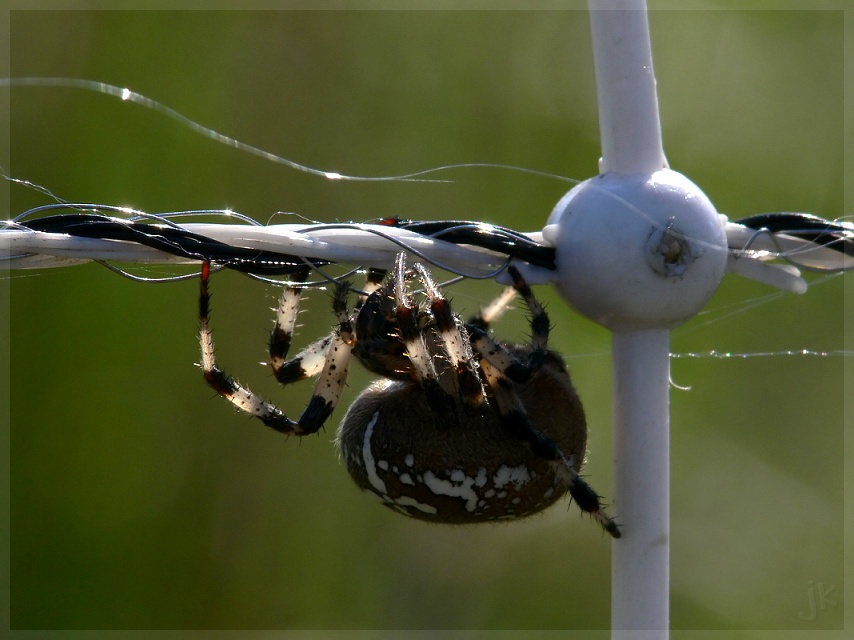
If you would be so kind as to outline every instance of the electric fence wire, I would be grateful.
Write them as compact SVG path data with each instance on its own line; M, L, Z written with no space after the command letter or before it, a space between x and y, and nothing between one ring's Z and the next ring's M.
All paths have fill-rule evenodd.
M524 233L502 226L467 220L417 221L391 217L367 223L323 223L262 225L249 217L227 210L196 210L151 214L123 207L59 201L34 208L0 225L0 258L11 268L39 268L95 261L136 280L167 281L189 277L139 278L111 263L197 263L204 260L263 279L273 276L286 276L310 267L319 271L336 262L381 267L387 265L397 251L406 250L423 261L463 277L484 279L499 276L511 261L521 263L542 282L556 269L554 248L545 243L540 232ZM824 272L849 270L854 266L854 223L826 220L812 214L783 212L761 214L725 223L731 257L765 261L779 259L797 268ZM208 222L185 222L203 216Z

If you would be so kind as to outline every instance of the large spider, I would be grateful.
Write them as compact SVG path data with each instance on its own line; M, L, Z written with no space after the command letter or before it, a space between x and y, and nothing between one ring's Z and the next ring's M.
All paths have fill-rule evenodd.
M612 537L621 537L617 525L605 512L595 491L578 474L585 455L587 430L584 412L560 355L547 349L550 320L517 269L507 267L514 285L465 324L454 314L424 265L417 263L407 271L403 252L389 274L373 269L368 275L366 288L353 309L348 308L351 286L344 281L335 287L332 305L338 321L332 332L287 361L302 288L288 285L282 293L269 348L272 371L283 386L319 374L315 390L300 418L295 421L223 372L216 363L209 321L209 263L203 265L199 306L202 367L206 381L217 393L279 432L300 436L318 432L335 407L346 383L351 355L382 378L357 396L342 420L336 441L351 477L360 488L376 496L387 506L412 517L442 523L469 523L520 518L544 510L568 491L582 511L591 513ZM522 296L530 312L531 344L508 345L492 338L487 330L516 292ZM408 286L415 279L423 286L424 302L417 303Z

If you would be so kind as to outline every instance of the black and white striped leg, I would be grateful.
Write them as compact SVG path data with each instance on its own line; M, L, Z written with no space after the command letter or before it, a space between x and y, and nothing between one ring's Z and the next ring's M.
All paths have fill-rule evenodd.
M281 352L273 346L283 342L280 338L283 329L293 331L298 310L291 292L287 289L283 292L277 316L276 325L271 335L270 364L277 380L284 385L292 383L319 375L325 366L329 349L335 337L337 329L310 344L288 360L283 360L288 351ZM355 318L370 294L381 287L386 271L377 269L369 269L365 286L348 318ZM345 288L338 286L334 294L333 308L346 307L346 295L350 290L348 284Z
M413 367L413 373L417 381L426 387L439 387L438 376L419 324L419 310L412 297L407 286L405 263L405 254L402 252L397 255L393 282L395 309L395 313L400 333L400 339L404 344L407 356Z
M614 520L606 513L601 504L601 497L581 478L573 467L568 467L569 482L569 486L568 490L572 498L583 512L590 513L592 517L598 521L605 531L615 538L620 538L621 534L618 526Z
M439 339L450 369L446 374L440 373L439 382L445 392L451 395L458 395L466 406L475 408L484 406L486 397L482 383L479 377L467 330L453 313L449 302L442 294L425 267L417 262L415 268L419 279L424 286Z
M298 352L295 356L288 360L278 362L271 358L270 364L277 381L285 385L316 376L321 372L326 361L326 357L329 347L333 340L335 331L312 343Z
M507 270L513 281L513 285L516 291L521 295L527 306L530 314L531 334L532 345L535 351L545 352L548 347L548 341L550 330L550 322L548 317L542 306L534 295L528 284L523 278L520 273L512 264Z
M285 362L288 354L295 329L303 286L296 285L286 285L283 289L276 311L276 321L269 340L269 351L270 359L269 363L278 377L278 373ZM295 274L293 279L294 283L302 283L308 277L308 270Z
M266 425L277 431L290 435L305 435L319 430L334 408L345 385L350 354L353 342L353 332L345 301L349 290L348 285L341 285L336 292L335 310L339 320L339 326L327 347L325 363L313 395L299 420L294 421L275 405L265 401L247 387L242 386L218 367L216 362L214 344L210 327L210 296L209 291L210 263L205 261L202 266L199 303L200 345L203 374L206 381L217 393L227 399L238 408L258 418Z
M286 359L290 348L295 329L303 287L298 286L284 286L276 312L276 321L269 340L269 363L277 380L284 385L293 383L320 374L324 365L327 351L332 341L334 332L316 341L303 349L291 359ZM297 275L297 281L302 282L307 276L307 272Z
M354 314L360 310L370 295L382 287L384 281L388 270L376 268L369 268L366 274L365 283L362 294L359 297L354 309Z
M482 360L481 370L495 400L507 431L514 437L527 442L534 454L550 462L554 469L557 477L561 479L566 488L581 510L591 514L612 537L619 538L621 534L615 522L606 512L601 504L600 497L578 474L575 456L566 456L554 441L532 427L527 412L515 391L512 382L487 360Z
M544 309L533 293L530 287L515 267L511 265L507 269L513 281L513 286L526 303L530 314L531 342L532 349L528 356L528 360L524 367L531 373L541 367L546 356L550 331L550 321Z
M335 331L317 340L301 350L292 358L286 359L296 325L302 287L294 286L286 286L283 290L276 313L276 322L270 337L269 350L270 359L269 363L277 380L285 385L316 376L321 373L326 361L326 355L335 335ZM364 303L368 295L380 287L386 272L378 269L369 269L367 276L364 291L359 297L353 311L354 316ZM297 277L302 281L307 276L307 272ZM335 295L340 297L340 287ZM332 304L342 304L347 301Z
M507 268L513 280L513 287L507 289L478 315L471 319L467 325L470 333L471 345L475 352L488 361L502 373L517 383L525 383L542 365L547 353L550 324L548 316L528 285L515 267L511 266ZM521 361L487 333L488 325L499 316L516 293L520 294L525 302L531 315L530 321L531 329L531 348L525 362Z
M309 424L318 426L312 430L317 431L331 414L337 404L346 385L352 349L355 343L355 335L351 316L347 309L346 302L350 289L349 283L345 282L338 285L334 294L333 307L339 323L326 352L325 363L319 377L312 396L300 420L301 425Z

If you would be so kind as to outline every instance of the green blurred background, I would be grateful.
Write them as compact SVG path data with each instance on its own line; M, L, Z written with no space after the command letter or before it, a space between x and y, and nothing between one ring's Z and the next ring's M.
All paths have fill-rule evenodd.
M149 286L130 282L94 264L72 268L11 274L11 494L13 629L608 629L611 541L566 503L524 523L447 529L407 520L360 495L337 460L331 441L344 405L371 379L357 366L342 406L319 437L286 440L213 398L196 367L196 281ZM585 11L383 12L15 12L11 14L11 75L87 78L134 89L217 131L314 167L358 175L394 175L455 162L508 163L580 179L597 173L598 133L588 17ZM840 629L843 615L843 400L853 389L843 379L844 357L777 356L740 359L677 359L672 378L691 391L672 391L672 617L674 629ZM698 182L722 212L737 217L765 211L808 211L831 218L843 215L843 29L841 12L652 11L650 18L667 156L672 166ZM570 184L497 169L459 169L444 174L453 184L330 183L216 144L153 111L73 88L13 88L11 92L11 175L46 187L66 200L128 205L148 211L229 207L263 221L279 210L326 222L396 215L418 219L479 219L534 231ZM674 352L834 350L843 349L843 278L821 279L801 298L730 276L702 315L673 334ZM282 391L260 365L276 289L227 272L214 277L214 318L220 360L243 381L295 414L308 397L310 383ZM566 355L591 421L588 479L605 496L610 495L610 336L540 287L555 326L552 346ZM326 294L316 291L306 302L300 339L308 342L332 325ZM467 283L451 289L456 308L471 311L498 292L492 283ZM807 622L809 588L835 586L833 606ZM14 186L10 215L50 200L39 193ZM525 315L516 311L498 325L501 337L525 340Z

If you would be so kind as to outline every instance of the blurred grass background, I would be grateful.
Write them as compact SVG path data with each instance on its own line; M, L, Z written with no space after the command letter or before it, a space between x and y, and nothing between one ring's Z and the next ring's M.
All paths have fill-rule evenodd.
M543 516L508 525L453 529L408 521L359 494L338 462L331 441L344 406L370 379L358 366L339 410L319 437L287 441L212 398L196 367L196 282L143 286L91 265L11 276L11 371L12 629L608 629L611 544L597 527L564 503ZM11 14L11 75L86 78L132 88L217 131L314 167L356 175L394 175L455 162L508 163L580 179L596 174L599 146L588 17L585 11L383 12L210 12L16 11ZM840 629L843 615L843 400L853 389L843 378L844 357L779 356L742 359L678 359L673 362L673 381L693 389L672 392L672 616L674 629ZM653 11L650 16L665 143L670 165L698 182L721 211L735 218L763 211L809 211L832 219L843 214L843 27L840 11ZM74 89L13 88L9 175L45 186L66 200L127 205L152 212L226 206L264 221L280 210L323 221L358 220L394 215L418 219L474 218L527 230L538 229L569 183L494 169L454 170L451 184L325 182L222 146L138 105ZM674 352L843 349L843 279L822 280L804 297L776 293L755 283L728 278L704 314L673 334ZM276 289L227 272L214 276L214 323L221 362L243 381L295 414L308 398L310 383L281 391L261 366ZM555 327L551 346L565 354L588 412L591 430L587 477L600 494L610 496L610 371L608 335L540 287ZM306 302L301 339L308 342L332 324L326 293L316 291ZM470 312L497 292L493 284L467 283L451 290L456 309ZM809 587L818 583L836 586L834 606L807 622ZM11 215L48 201L41 193L13 186ZM520 342L527 333L523 312L503 319L498 334Z

